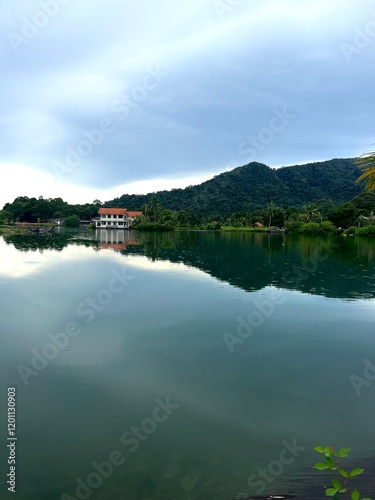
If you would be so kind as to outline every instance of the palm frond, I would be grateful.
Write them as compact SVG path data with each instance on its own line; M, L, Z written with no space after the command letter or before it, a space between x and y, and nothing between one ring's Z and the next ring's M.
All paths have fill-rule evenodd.
M363 172L360 176L356 181L356 183L365 182L365 191L371 191L375 190L375 152L370 152L363 155L356 159L356 163L359 169L363 171Z

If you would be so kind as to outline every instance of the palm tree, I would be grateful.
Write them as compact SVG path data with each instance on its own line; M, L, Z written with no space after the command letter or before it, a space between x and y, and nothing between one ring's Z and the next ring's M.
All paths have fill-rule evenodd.
M375 152L370 152L366 153L357 159L356 162L359 169L363 171L361 175L356 181L356 183L361 183L359 182L366 181L365 188L366 191L375 191Z
M158 218L160 211L160 205L159 200L157 196L152 196L152 197L149 204L149 208L150 214L153 214L153 222L158 222Z
M266 205L266 215L269 219L268 227L272 226L271 225L272 218L274 215L274 213L276 206L272 200L271 202Z
M148 205L149 204L145 203L144 204L141 208L142 211L144 215L145 220L148 222Z
M358 227L360 227L362 223L364 226L373 224L375 219L375 216L373 211L371 211L369 216L367 217L363 215L358 216L356 223L357 221L358 223Z
M318 209L314 204L308 203L303 207L304 213L304 215L308 222L312 222L318 220L321 222L322 218L322 217Z

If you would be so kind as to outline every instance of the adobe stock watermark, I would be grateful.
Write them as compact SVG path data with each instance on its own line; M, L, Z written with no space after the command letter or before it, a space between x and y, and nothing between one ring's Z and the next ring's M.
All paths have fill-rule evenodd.
M116 130L117 126L116 120L122 121L128 118L132 111L138 108L141 103L146 100L150 93L156 89L169 74L157 63L147 68L145 73L139 84L135 85L128 93L122 93L111 102L110 107L111 115L101 118L95 128L82 130L80 139L74 144L66 145L64 162L56 161L52 162L52 168L59 181L62 181L65 174L69 174L73 172L81 165L85 158L89 157L95 150L103 144L106 138Z
M345 42L340 43L340 49L348 64L350 64L354 55L358 55L365 49L369 46L375 37L375 11L369 13L373 19L369 20L363 28L355 27L354 31L355 31L353 39L351 43Z
M237 153L242 157L246 157L246 159L233 160L229 162L226 167L229 168L237 167L239 162L250 163L256 160L259 153L265 150L267 146L273 142L277 136L283 133L298 116L288 110L285 104L281 109L275 108L272 110L273 114L268 123L268 125L262 128L254 135L250 135L240 142L237 148Z
M220 20L224 20L227 16L227 15L232 13L237 7L243 3L243 0L213 0L212 4L214 8L216 13Z
M283 448L279 455L278 459L272 460L266 468L259 468L257 472L250 475L247 482L250 487L257 488L256 494L262 494L266 492L268 486L274 482L276 478L283 474L285 467L292 464L307 448L303 446L299 446L294 437L292 444L288 443L286 440L282 441Z
M129 431L124 432L121 437L120 440L122 444L128 447L128 451L132 453L138 450L141 443L147 441L148 437L156 431L158 424L166 421L173 411L179 408L180 406L169 401L171 397L167 397L165 404L159 399L156 400L157 405L154 409L151 417L145 418L139 426L132 426Z
M375 381L375 365L371 361L366 358L364 361L364 365L363 376L358 375L354 374L350 375L349 379L357 395L361 395L362 391L362 387L367 387L371 385L371 382Z
M245 320L239 316L237 318L238 326L237 324L236 334L233 334L226 332L222 335L224 341L230 353L233 354L235 345L240 344L240 345L254 333L254 331L262 326L266 318L269 318L274 312L275 306L283 303L286 299L286 298L282 291L278 289L272 289L269 298L258 300L251 301L255 308L249 314Z
M138 426L131 426L129 430L125 431L120 438L120 443L128 448L127 451L133 453L138 450L142 443L148 440L151 435L155 433L160 423L166 422L173 412L180 408L179 404L172 403L169 396L163 401L159 398L155 400L156 405L149 417L144 418ZM65 493L61 496L61 500L86 500L91 496L93 492L101 487L104 480L109 479L114 472L114 468L124 465L126 459L120 450L114 450L109 453L107 460L100 463L92 462L91 465L93 471L89 473L84 480L79 477L75 479L75 497Z
M56 358L70 344L71 340L77 337L81 334L84 325L79 325L78 321L68 320L65 324L63 329L55 333L50 333L47 335L49 342L39 349L31 349L31 359L29 365L21 364L17 365L17 370L25 386L29 386L31 377L37 377L40 373L46 369L50 362ZM78 318L84 318L84 323L89 324L94 320L98 313L102 312L113 300L115 296L123 292L133 278L127 275L125 269L121 269L121 271L115 270L111 271L112 276L108 282L106 287L100 289L94 297L89 296L77 305L75 312Z
M41 7L29 18L25 16L21 17L21 25L19 33L13 32L8 32L7 37L15 53L19 53L22 47L29 44L31 40L37 36L41 30L49 24L50 20L58 15L62 6L69 4L73 0L40 0L37 4Z

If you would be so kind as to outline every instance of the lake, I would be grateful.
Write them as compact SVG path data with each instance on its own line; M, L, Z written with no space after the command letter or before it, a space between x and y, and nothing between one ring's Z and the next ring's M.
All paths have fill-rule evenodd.
M16 387L17 449L17 498L28 500L80 499L133 500L226 500L240 494L299 493L310 499L324 498L324 487L331 481L310 467L320 459L313 446L351 447L354 466L367 465L361 493L374 494L375 426L375 240L346 237L316 238L281 234L196 232L150 233L101 230L91 237L86 234L18 235L0 237L1 449L1 483L7 481L6 414L7 387ZM13 498L3 483L0 498Z

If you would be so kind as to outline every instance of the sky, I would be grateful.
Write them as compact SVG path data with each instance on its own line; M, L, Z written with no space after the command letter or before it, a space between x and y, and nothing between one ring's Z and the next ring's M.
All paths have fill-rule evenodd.
M371 149L375 141L375 5L373 0L303 0L105 0L19 0L15 2L0 2L0 51L1 86L0 101L0 207L20 196L53 198L60 197L71 203L86 203L98 199L104 202L124 194L145 193L197 184L227 170L256 161L275 167L339 158L355 157Z

